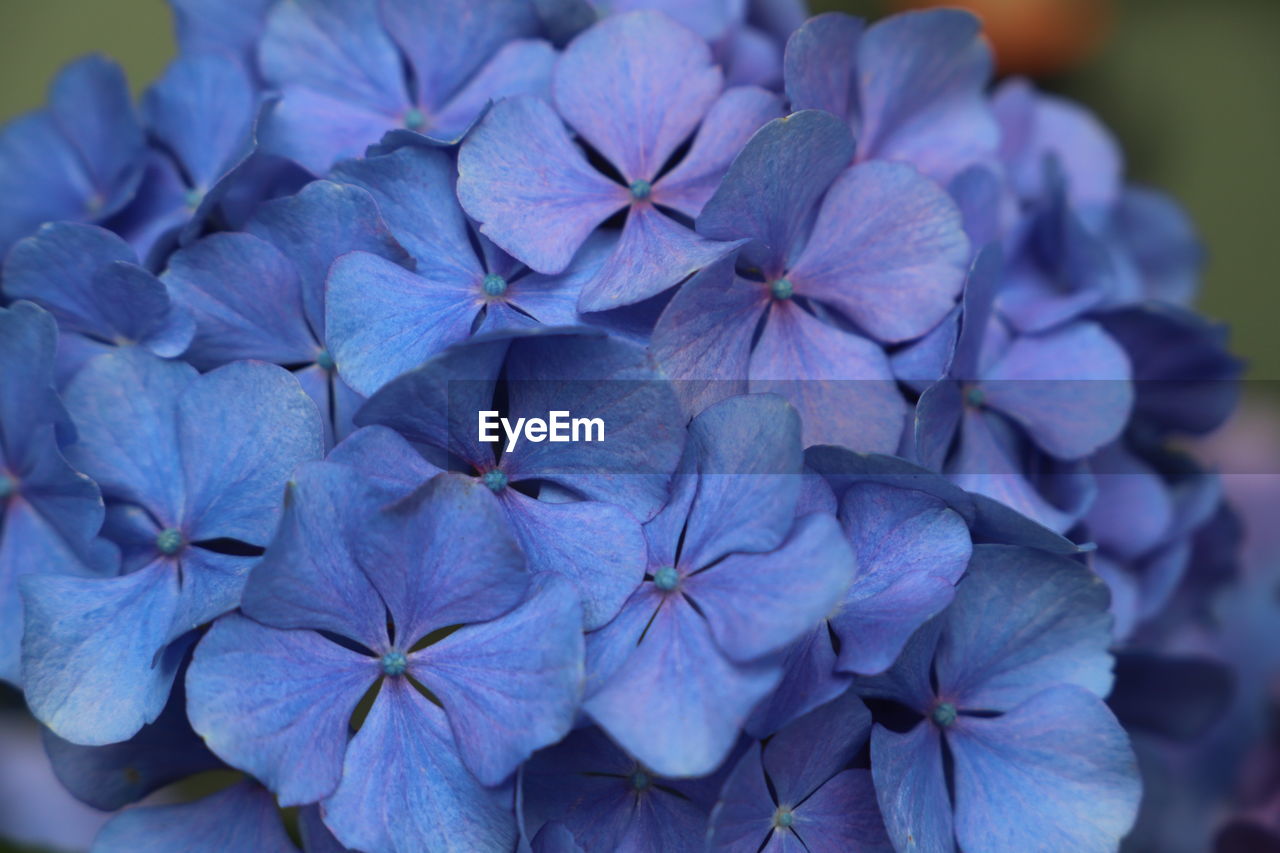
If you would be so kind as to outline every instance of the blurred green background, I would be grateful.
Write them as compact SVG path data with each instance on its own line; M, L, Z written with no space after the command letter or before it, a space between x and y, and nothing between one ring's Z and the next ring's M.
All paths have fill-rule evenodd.
M1254 379L1280 379L1280 344L1275 324L1280 317L1280 293L1275 268L1280 239L1276 206L1280 185L1280 1L1271 0L1116 0L1111 30L1096 52L1072 69L1041 81L1043 85L1087 103L1116 131L1126 149L1130 178L1169 190L1188 207L1211 253L1202 301L1204 311L1231 324L1235 349L1249 360ZM175 49L165 0L0 0L0 121L41 104L48 79L67 60L96 49L119 58L137 89L157 76ZM883 14L887 4L873 0L814 0L814 11L838 9L869 15ZM1031 0L1002 0L1011 6Z

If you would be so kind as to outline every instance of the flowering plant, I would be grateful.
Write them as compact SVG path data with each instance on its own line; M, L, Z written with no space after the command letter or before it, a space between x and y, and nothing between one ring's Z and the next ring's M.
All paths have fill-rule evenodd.
M608 3L580 0L174 0L181 54L134 108L118 67L96 56L72 64L55 79L47 105L0 132L0 677L22 691L60 780L78 797L115 815L94 850L611 850L1106 851L1144 832L1135 732L1195 737L1228 687L1223 665L1174 654L1186 625L1201 625L1235 532L1215 478L1169 448L1171 439L1210 432L1231 413L1238 367L1217 329L1190 309L1201 253L1183 214L1160 193L1125 184L1115 141L1086 110L1012 79L992 87L992 61L977 18L952 10L903 14L872 24L838 13L808 19L788 0ZM215 767L235 770L239 782L192 801L132 805L170 784ZM571 412L599 425L597 440L546 438L546 423ZM486 416L513 440L486 438Z

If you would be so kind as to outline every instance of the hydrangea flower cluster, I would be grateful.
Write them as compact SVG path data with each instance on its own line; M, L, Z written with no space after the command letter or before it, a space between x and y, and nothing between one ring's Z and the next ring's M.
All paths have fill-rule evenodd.
M1201 254L1185 216L1164 195L1126 184L1116 143L1087 111L1014 79L996 85L978 20L962 11L911 12L871 24L839 13L810 18L791 0L432 0L174 0L181 54L134 108L118 66L97 56L70 65L54 81L47 106L0 131L0 677L23 692L60 780L81 800L118 813L100 834L95 851L721 850L938 851L1114 850L1136 825L1143 784L1130 735L1139 730L1190 739L1211 723L1226 667L1177 652L1180 631L1205 622L1211 594L1230 579L1235 528L1216 481L1170 443L1215 429L1233 409L1238 368L1219 329L1190 310ZM479 411L528 420L557 409L602 418L605 441L484 443L475 430ZM240 780L197 801L132 805L169 784L220 767Z

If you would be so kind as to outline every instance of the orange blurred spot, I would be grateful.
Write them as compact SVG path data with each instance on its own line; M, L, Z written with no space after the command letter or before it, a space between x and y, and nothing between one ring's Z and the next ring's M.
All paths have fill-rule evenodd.
M894 0L893 5L900 10L945 7L969 9L983 19L986 34L992 45L1000 74L1014 73L1034 75L1050 74L1066 70L1080 63L1103 41L1109 29L1113 9L1111 0L949 0Z

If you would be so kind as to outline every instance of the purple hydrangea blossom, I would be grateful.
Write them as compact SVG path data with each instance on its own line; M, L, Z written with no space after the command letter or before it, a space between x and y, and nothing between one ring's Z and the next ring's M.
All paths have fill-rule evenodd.
M681 379L687 406L694 412L727 393L774 390L793 402L803 417L805 444L841 444L857 450L887 452L897 449L907 410L880 342L904 341L927 333L950 311L963 284L969 249L957 209L944 192L907 166L875 161L846 168L854 153L849 129L828 114L810 109L771 123L752 138L698 218L698 230L718 238L750 240L738 256L707 267L676 294L657 323L653 337L654 354L672 377Z
M1097 849L1113 843L1134 823L1141 787L1132 750L1123 730L1101 700L1111 689L1110 630L1106 584L1080 564L1022 547L979 545L951 608L918 632L893 668L886 674L859 682L859 692L914 712L906 731L877 723L871 737L872 773L888 832L899 848L946 851L965 849L1026 849L1047 843L1059 849ZM944 769L943 741L954 761L949 783Z
M263 363L237 362L202 376L186 364L163 360L135 347L95 357L67 387L65 400L79 438L67 451L75 466L96 480L109 504L103 533L120 548L121 574L113 577L27 576L21 586L28 627L23 648L23 677L30 710L63 739L87 745L111 744L131 737L160 714L193 630L237 606L255 548L266 544L278 517L278 492L297 464L323 455L322 426L315 405L287 372Z
M21 684L20 649L24 620L18 586L25 576L63 574L93 577L112 571L116 557L111 546L95 539L104 514L98 485L69 466L60 448L70 420L54 388L53 362L57 331L52 316L29 302L17 302L10 308L0 308L0 375L6 377L0 387L0 679L16 685Z
M536 97L517 98L497 104L462 145L459 155L459 199L486 237L537 272L560 273L603 222L624 209L627 218L612 254L584 287L578 305L583 311L600 311L630 305L663 292L730 251L734 246L696 234L685 223L697 216L747 136L781 111L777 97L757 88L723 88L723 74L712 62L708 47L698 36L659 13L640 12L608 17L576 38L557 61L552 88L555 109ZM564 127L564 121L614 172L616 180L593 167ZM677 163L668 163L692 136L688 151Z
M657 774L680 777L707 774L725 759L753 706L777 686L784 673L779 655L841 600L851 580L853 553L833 517L818 512L796 517L801 485L801 454L798 416L786 402L772 394L733 397L708 409L692 421L686 456L666 507L645 526L648 554L645 581L610 624L588 636L586 713L625 749Z
M528 574L522 554L482 485L453 474L441 474L407 498L385 507L386 493L347 467L325 463L299 472L281 529L245 591L243 613L218 620L196 650L187 681L192 724L216 754L264 780L284 804L304 804L322 800L323 821L343 844L357 849L435 849L449 840L477 850L508 846L516 840L509 777L528 754L568 733L582 683L581 609L571 585L552 574ZM348 728L361 697L377 687L372 705L348 742Z
M51 83L47 106L12 121L0 133L0 194L6 201L0 216L0 254L47 221L102 222L116 213L133 198L143 177L145 148L143 132L131 100L124 74L118 65L100 56L89 56L65 67Z
M530 4L519 0L442 0L428 4L404 0L304 0L278 4L268 15L265 34L259 46L259 63L269 85L280 92L279 101L265 118L261 134L264 150L296 161L319 176L338 160L359 155L388 131L398 128L445 142L457 141L480 115L490 99L546 92L555 55L550 45L535 38L539 24Z

